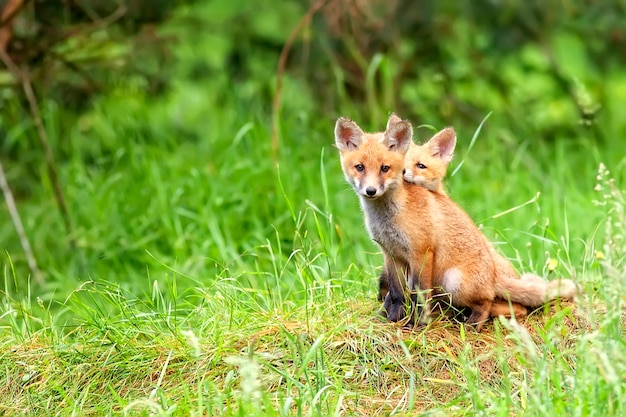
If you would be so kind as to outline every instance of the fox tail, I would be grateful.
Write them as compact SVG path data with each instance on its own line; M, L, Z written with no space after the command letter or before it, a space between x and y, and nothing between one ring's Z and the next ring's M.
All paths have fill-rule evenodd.
M527 273L522 275L519 279L508 276L500 276L496 282L496 294L498 297L518 303L528 307L538 307L550 301L558 298L563 299L573 299L578 291L577 285L571 279L559 279L550 281L546 281L540 277L534 274Z

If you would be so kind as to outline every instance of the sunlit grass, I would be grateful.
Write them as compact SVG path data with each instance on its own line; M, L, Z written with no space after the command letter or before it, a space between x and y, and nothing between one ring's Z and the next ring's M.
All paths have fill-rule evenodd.
M344 180L332 141L333 115L320 115L298 106L304 100L285 84L277 165L273 162L268 113L248 90L209 95L223 79L211 82L174 82L166 94L153 100L134 90L126 96L122 87L102 98L70 128L50 128L51 140L63 153L59 168L73 223L77 250L71 251L44 172L26 188L33 191L18 202L35 254L47 278L43 287L30 284L27 266L8 220L0 228L0 238L7 246L0 259L3 281L0 297L0 415L221 415L225 416L498 415L620 416L625 412L622 399L626 393L625 298L624 200L618 185L623 179L623 156L615 143L598 144L581 137L552 143L528 138L510 138L491 117L468 152L469 143L480 121L468 126L451 121L460 136L453 168L464 163L446 183L451 194L520 270L537 272L547 278L572 277L583 289L576 304L566 303L539 309L520 322L494 321L480 334L449 317L439 317L426 328L409 332L377 316L376 282L383 258L367 235L356 196ZM394 92L390 75L374 92L376 71L389 71L387 58L379 57L367 67L372 90L366 100L369 130L390 111ZM342 103L343 115L358 118L359 105ZM61 119L59 107L47 106L49 120ZM351 99L344 90L338 92L341 103ZM603 161L613 173L596 171ZM419 140L431 131L418 129ZM23 172L14 166L12 179Z
M554 218L555 230L541 239L552 239L559 252L559 268L572 273L585 290L577 303L541 309L519 323L497 320L480 333L442 316L425 329L408 332L379 318L374 283L382 259L366 236L358 206L336 166L336 155L325 150L310 161L302 160L297 182L287 173L297 166L286 157L278 170L259 167L254 158L241 158L236 148L221 162L238 165L243 177L202 174L202 157L183 147L168 157L149 147L115 166L113 175L80 173L80 165L66 168L79 173L70 189L71 199L86 203L73 209L85 215L83 239L96 243L86 253L93 272L38 299L36 289L22 284L8 263L0 313L2 385L0 407L8 415L285 415L402 415L425 412L435 415L622 415L626 358L624 339L624 249L618 231L598 226L610 235L604 246L595 250L592 240L581 241L584 257L568 249L568 241L582 239L580 229L566 228L569 213ZM589 204L588 210L608 214L612 226L624 221L622 193L614 189L595 198L604 205ZM514 226L497 231L524 263L532 263L539 272L552 273L520 243ZM500 210L481 199L480 210L494 215ZM460 183L454 183L453 195L462 194ZM520 181L522 176L514 173L508 181ZM520 216L524 207L504 217ZM599 182L609 188L606 177Z

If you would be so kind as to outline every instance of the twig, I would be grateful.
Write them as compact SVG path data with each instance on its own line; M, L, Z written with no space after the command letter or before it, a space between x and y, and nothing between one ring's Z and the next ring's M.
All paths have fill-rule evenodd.
M25 2L25 0L9 0L2 11L0 23L0 49L5 52L12 37L12 25L13 19L21 9Z
M7 181L4 169L0 161L0 188L2 189L8 210L26 257L28 265L30 269L36 284L41 285L44 283L42 275L38 267L29 242L22 224L12 193Z
M40 143L44 152L48 174L53 187L53 192L65 226L66 231L69 236L70 249L75 252L76 244L73 235L73 230L67 205L59 180L53 153L49 144L47 133L44 127L39 108L28 73L26 69L20 70L15 64L5 51L0 49L0 58L11 72L16 80L21 83L37 130Z
M73 37L96 31L112 24L121 18L126 13L127 9L124 4L120 4L118 8L108 16L106 16L100 20L88 24L80 25L76 25L65 31L58 30L59 36L50 37L45 39L41 39L33 45L28 45L27 50L30 56L36 56L48 54L54 49L56 45ZM0 31L0 45L1 47L2 35Z
M301 32L305 25L308 25L314 14L324 6L327 0L317 0L307 11L305 15L300 20L289 36L280 54L278 63L276 85L272 108L272 131L271 135L272 145L272 155L274 164L278 163L278 148L279 144L278 133L280 106L282 91L282 80L288 56L292 46L296 38Z
M9 0L5 6L2 14L0 18L0 27L10 24L12 20L26 3L29 0Z
M125 4L120 4L117 9L110 14L111 15L106 16L99 20L95 20L91 23L86 25L70 29L63 34L60 38L60 40L68 39L75 36L86 33L95 31L109 26L124 16L127 11L127 8Z

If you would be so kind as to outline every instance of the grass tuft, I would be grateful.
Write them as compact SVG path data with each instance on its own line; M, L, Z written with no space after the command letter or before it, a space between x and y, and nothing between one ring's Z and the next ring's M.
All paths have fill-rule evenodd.
M126 98L123 87L102 98L65 134L50 132L52 142L66 145L67 159L58 166L72 214L78 253L70 253L46 182L36 182L18 205L45 277L44 286L30 284L25 261L9 227L0 228L0 238L8 244L0 260L4 277L0 298L0 415L274 416L431 415L437 416L494 415L616 416L625 415L626 335L625 200L620 187L623 153L581 137L547 143L518 138L485 122L479 136L475 127L457 126L459 164L449 180L450 193L520 270L553 277L572 277L582 288L576 304L559 303L539 309L521 321L495 320L479 333L443 313L425 328L407 331L378 317L375 282L383 262L380 252L367 235L356 197L343 179L332 141L332 121L301 109L295 81L285 77L278 167L273 164L268 119L253 89L224 93L222 74L214 80L177 81L160 97L150 101L139 88ZM382 55L369 65L363 61L369 83L378 87L365 99L375 118L385 118L377 94L392 103L394 63ZM337 70L339 97L348 102L348 94ZM7 176L17 178L22 169L13 165ZM210 49L198 38L198 51Z

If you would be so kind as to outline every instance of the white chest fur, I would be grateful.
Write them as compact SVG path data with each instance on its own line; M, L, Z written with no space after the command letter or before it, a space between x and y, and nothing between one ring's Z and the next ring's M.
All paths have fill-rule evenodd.
M406 235L403 231L397 224L397 220L398 210L396 205L383 198L374 200L370 200L365 197L361 197L361 204L365 214L366 221L366 225L372 239L378 243L387 254L396 258L407 260L410 256L410 244Z

